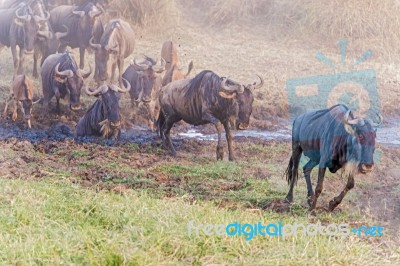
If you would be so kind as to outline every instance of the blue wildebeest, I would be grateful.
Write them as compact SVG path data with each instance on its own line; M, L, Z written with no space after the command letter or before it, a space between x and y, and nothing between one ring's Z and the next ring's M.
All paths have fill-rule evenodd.
M372 171L374 166L373 155L375 148L376 128L379 124L374 123L368 119L358 118L354 118L350 110L345 105L336 105L328 109L308 112L296 118L293 123L292 134L292 154L286 172L286 177L290 186L286 199L289 203L293 201L293 189L298 177L298 169L300 160L302 153L310 159L304 166L303 169L306 181L308 193L308 202L311 211L315 209L318 197L322 191L325 172L327 167L333 174L343 167L345 173L348 177L347 184L341 194L329 202L329 210L334 210L341 202L348 191L354 187L354 175L358 173L368 173ZM312 169L318 165L318 179L314 194L310 176Z
M220 77L212 71L206 70L198 74L192 79L174 81L162 88L160 95L160 112L157 123L163 141L169 148L175 157L176 153L170 138L170 130L175 122L182 120L193 125L201 125L211 123L215 125L218 134L217 155L217 159L223 160L223 149L221 137L222 125L224 126L228 144L229 156L229 160L235 160L233 152L232 141L232 133L228 122L233 119L237 119L237 129L243 130L248 128L252 111L253 95L253 90L260 88L263 84L263 79L259 77L261 81L259 84L254 83L244 86L229 79Z
M24 54L33 53L34 45L38 37L48 38L50 32L40 30L43 23L46 23L48 17L42 17L34 14L29 6L24 1L17 6L6 9L0 9L0 51L2 46L11 47L12 57L13 55L14 71L14 77L19 74L23 73ZM17 53L17 45L19 48L19 56Z
M93 28L96 18L102 14L103 10L91 2L88 1L79 6L60 6L56 7L50 11L50 24L54 32L65 32L65 26L68 30L68 35L59 40L61 41L60 45L59 52L64 52L67 46L74 48L79 48L80 56L80 60L79 67L83 69L84 67L84 60L85 50L89 45L89 41L92 35Z
M159 115L158 114L159 108L158 100L159 92L161 88L162 79L161 74L165 69L165 61L163 58L161 61L161 66L156 66L157 62L153 59L145 55L146 60L144 62L138 63L134 60L134 61L125 71L122 76L125 79L130 83L131 87L130 94L132 106L133 108L138 107L142 105L146 108L148 116L149 126L152 131L154 130L155 120L155 114Z
M121 88L114 85L100 85L96 90L92 91L86 86L85 90L88 95L92 95L98 97L94 104L90 107L86 113L79 121L76 128L76 136L80 137L87 136L101 136L105 138L118 139L121 131L121 118L119 104L119 93L124 93L130 91L130 83L123 79L123 83L127 84L127 86Z
M109 60L111 64L111 83L114 81L115 71L118 65L119 73L118 80L121 87L122 82L122 74L124 67L124 59L132 54L135 46L135 34L129 23L126 22L120 19L115 19L110 21L106 26L100 40L100 43L93 43L93 37L90 41L90 45L95 51L95 58L98 70L97 79L98 83L108 80L108 75L107 71Z
M69 94L69 106L71 110L77 110L81 109L80 100L81 89L84 83L84 79L88 78L91 73L91 68L87 71L78 68L75 60L69 52L54 54L47 57L43 63L41 73L44 102L44 106L48 107L50 101L55 95L57 102L57 110L60 111L59 100Z

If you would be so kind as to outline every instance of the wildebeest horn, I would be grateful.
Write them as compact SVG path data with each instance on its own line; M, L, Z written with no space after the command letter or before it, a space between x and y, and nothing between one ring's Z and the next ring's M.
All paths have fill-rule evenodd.
M89 70L87 71L82 70L84 69L78 69L78 74L84 79L88 78L90 75L92 71L92 68L90 64L89 65Z
M166 62L164 58L161 58L161 66L157 67L157 66L152 67L154 71L158 73L162 73L165 70Z
M114 88L118 89L116 90L122 93L124 93L130 91L131 87L130 83L126 80L127 79L122 78L122 88L118 87L114 85L110 85L113 86L114 86ZM125 88L124 81L127 85Z
M29 14L27 15L22 15L24 16L18 15L19 11L23 8L21 7L19 8L15 11L15 14L17 18L25 21L29 21L31 20L31 16Z
M85 11L72 11L72 13L81 17L83 17L85 15Z
M135 58L133 61L133 66L135 70L140 71L144 71L148 69L149 67L148 65L144 64L139 64L135 61L137 60Z
M61 25L67 30L64 32L56 32L55 35L56 39L59 40L64 37L68 35L69 34L69 30L67 26L65 25Z
M104 84L100 86L95 90L93 91L92 92L88 86L85 86L85 91L87 95L93 95L102 94L106 92L107 92L108 88L108 86Z
M371 121L371 123L370 123L372 127L378 127L382 124L383 118L381 114L379 113L378 112L379 122L377 123L375 123Z
M254 85L254 89L259 89L264 85L264 81L261 76L260 76L256 74L259 78L260 79L260 83L256 85L256 83L252 84Z
M351 110L348 110L344 116L344 123L350 125L355 125L359 123L360 121L360 126L363 126L365 124L364 119L360 118L351 119L349 118Z
M32 104L38 104L36 103L40 102L41 98L40 98L37 100L32 102Z
M237 84L237 85L232 86L233 88L229 87L231 86L226 85L226 83L228 79L228 78L223 77L225 78L222 78L221 87L222 89L227 91L234 92L243 93L244 89L242 85Z
M68 69L69 70L59 71L59 69L60 63L58 63L55 68L55 73L60 76L65 77L73 77L74 73L73 75L73 71Z
M157 64L157 60L154 59L146 55L144 55L145 59L151 63L152 65L156 65Z
M93 38L95 37L92 36L89 41L90 46L95 49L99 49L102 47L100 46L102 45L98 44L93 43Z

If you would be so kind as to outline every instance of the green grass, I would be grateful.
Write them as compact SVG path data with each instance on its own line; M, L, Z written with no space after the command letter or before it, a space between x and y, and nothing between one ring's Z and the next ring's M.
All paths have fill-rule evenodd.
M350 265L392 265L400 263L400 250L392 244L395 237L388 234L381 238L355 237L304 236L300 234L286 238L257 236L247 242L244 236L208 236L200 231L199 235L188 235L188 222L193 221L195 225L203 224L256 223L307 223L337 224L341 223L375 225L375 218L361 210L362 204L359 199L364 189L378 185L369 179L355 181L361 185L347 194L338 211L331 213L319 212L317 217L310 215L305 205L306 197L305 181L301 179L295 189L295 201L287 210L280 210L280 205L287 192L287 183L282 175L287 163L286 152L288 144L272 143L268 146L255 144L243 145L241 151L244 155L238 164L226 161L219 161L182 152L180 158L161 157L156 149L129 145L121 147L103 147L92 144L84 146L73 144L71 156L67 156L69 143L59 142L58 147L48 154L38 152L33 148L24 156L37 158L25 165L24 171L17 172L12 179L0 178L0 265L61 265L198 265L221 264L246 265ZM10 162L20 161L20 153L13 150L12 145L4 144L1 155L2 160ZM325 189L318 206L325 206L328 200L338 193L341 188ZM41 169L40 179L27 179L26 174L37 168ZM334 176L328 176L325 182L338 181ZM85 182L89 182L88 189L81 186ZM256 156L247 156L256 152Z
M64 182L55 182L49 179L37 182L18 180L0 180L0 231L0 264L5 265L13 264L30 265L34 264L47 265L65 264L88 265L170 265L189 264L200 265L205 264L298 265L308 264L319 265L330 265L334 264L347 265L364 265L398 263L400 254L398 249L388 257L374 255L383 251L381 247L364 239L355 237L305 237L300 234L284 240L278 237L255 237L250 241L246 241L244 237L214 236L207 236L203 233L188 235L188 224L192 219L195 225L204 224L227 224L236 221L243 223L267 222L300 223L308 223L313 219L306 215L278 214L271 211L256 213L244 210L234 211L218 208L208 201L189 205L184 198L167 199L156 199L146 192L133 190L122 195L103 191L97 192ZM346 217L337 216L324 218L336 222L346 222Z

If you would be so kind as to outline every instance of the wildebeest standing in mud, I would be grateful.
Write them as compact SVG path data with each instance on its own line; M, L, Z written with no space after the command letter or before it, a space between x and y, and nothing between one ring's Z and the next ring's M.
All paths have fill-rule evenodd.
M23 73L24 55L33 52L35 41L39 35L40 36L47 39L49 32L40 30L41 25L47 21L48 17L41 17L34 14L28 5L24 1L16 7L5 9L0 9L0 51L3 45L11 48L14 66L14 72L13 77ZM19 56L17 53L17 45L19 48Z
M144 105L148 115L149 127L153 132L156 120L155 116L159 111L159 93L162 81L161 74L165 69L165 60L161 59L161 66L156 66L156 60L146 56L145 62L137 63L135 60L125 71L122 77L128 81L131 85L130 94L132 106L134 108Z
M96 90L92 91L86 86L86 94L98 97L95 103L91 106L83 117L78 122L76 130L76 136L80 137L87 136L101 136L105 138L118 139L121 132L121 118L119 104L119 92L124 93L130 91L130 83L123 79L123 83L127 84L127 86L122 88L112 85L100 85Z
M47 57L42 66L41 75L44 100L44 106L48 107L50 101L55 95L57 102L57 110L60 111L59 100L69 94L69 108L74 111L81 109L80 99L81 89L84 83L84 79L88 78L91 73L91 68L87 71L78 68L75 60L70 52L66 52L61 54L54 54Z
M56 7L50 11L50 22L52 29L56 32L65 32L65 26L68 30L68 35L62 38L59 50L59 52L64 52L67 46L74 48L79 48L80 58L79 68L84 68L84 60L85 50L89 45L89 41L92 36L92 32L96 17L100 16L104 11L88 0L79 6L60 6Z
M135 34L129 23L126 22L120 19L112 19L106 26L103 34L100 40L100 43L94 43L92 38L90 41L90 45L95 51L95 58L97 66L97 82L99 83L107 80L108 78L107 68L109 60L111 65L111 77L110 82L113 83L116 69L118 65L119 73L118 80L121 87L122 82L122 73L124 69L124 59L132 54L135 46Z
M293 189L298 177L298 167L302 153L310 159L303 168L307 186L308 194L308 202L311 211L315 209L318 197L322 191L326 167L333 173L344 167L344 172L348 177L348 181L344 189L339 195L329 202L329 210L332 211L339 205L348 191L354 187L354 175L358 173L368 173L372 171L374 166L373 155L375 148L376 128L380 124L375 124L368 119L358 118L354 118L350 110L345 105L336 105L330 108L306 113L296 118L293 123L292 134L292 155L286 172L286 176L290 186L286 199L289 203L293 201ZM310 176L312 169L318 165L318 179L314 194L312 187Z
M217 159L223 160L223 147L221 141L222 124L224 127L228 144L229 156L229 160L235 160L232 144L232 135L228 120L235 118L238 120L236 124L238 129L244 129L248 128L252 111L253 95L253 90L259 88L263 85L263 81L260 76L261 83L244 86L226 78L222 78L213 72L208 70L204 70L192 79L181 80L172 82L162 88L160 98L160 106L161 110L157 122L163 142L168 146L175 157L176 153L170 138L170 130L175 122L182 120L193 125L201 125L210 123L214 124L218 132Z
M193 62L192 60L189 64L187 73L185 74L181 68L178 54L176 44L175 44L171 41L167 41L163 43L163 44L161 52L161 56L166 62L166 72L163 78L162 85L164 86L169 83L176 80L180 80L188 78L190 74L193 69Z
M12 83L11 90L11 96L6 102L4 112L4 116L6 116L8 107L9 101L13 100L13 104L12 121L15 121L17 118L18 106L25 117L24 118L27 122L28 127L31 128L31 113L33 104L37 103L39 101L33 102L33 85L31 80L25 75L19 75L15 77Z

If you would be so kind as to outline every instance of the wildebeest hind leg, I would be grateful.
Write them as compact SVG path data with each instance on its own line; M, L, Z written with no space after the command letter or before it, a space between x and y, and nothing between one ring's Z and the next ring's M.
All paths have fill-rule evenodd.
M170 117L167 117L165 122L165 126L163 130L163 133L165 137L166 146L167 145L171 152L171 155L175 157L176 156L176 152L171 140L170 135L170 131L174 123L179 121L181 119L174 119Z
M311 174L312 170L318 163L314 161L310 160L309 160L305 166L304 165L303 170L307 186L307 201L310 207L311 207L312 203L312 197L314 196L314 192L312 187L311 178Z
M336 197L329 202L329 211L332 211L340 204L344 197L350 189L351 190L354 186L354 177L351 175L349 175L348 180L346 186L342 192Z
M222 143L221 135L222 129L222 124L219 122L215 124L215 125L217 132L218 136L218 140L216 152L217 160L223 160L224 154Z

